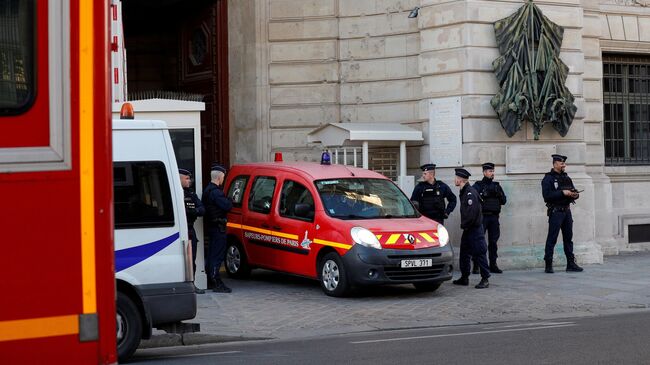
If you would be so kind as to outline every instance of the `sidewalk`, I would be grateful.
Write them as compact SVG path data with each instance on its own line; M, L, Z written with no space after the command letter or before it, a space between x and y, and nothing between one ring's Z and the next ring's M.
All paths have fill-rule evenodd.
M556 266L556 274L545 274L542 269L508 271L491 276L489 289L478 290L473 287L481 278L472 274L469 287L457 287L446 281L435 293L418 293L409 285L382 287L366 289L349 298L332 298L323 294L317 282L262 270L254 271L250 279L241 281L228 279L224 280L234 291L230 294L207 293L198 297L198 315L193 321L201 324L201 333L182 336L162 335L144 343L142 347L219 342L247 339L271 338L284 339L383 329L469 324L499 321L546 319L623 313L650 309L650 253L645 252L606 257L603 265L586 265L584 273L565 273L563 267Z

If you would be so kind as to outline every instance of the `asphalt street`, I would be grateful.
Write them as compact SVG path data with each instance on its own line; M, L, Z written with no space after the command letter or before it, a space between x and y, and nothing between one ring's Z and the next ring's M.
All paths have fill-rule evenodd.
M549 321L499 322L474 325L445 326L404 330L387 330L289 340L257 341L139 350L133 360L134 364L161 364L170 365L193 364L376 364L601 364L650 364L650 310L631 314L584 318L568 318Z

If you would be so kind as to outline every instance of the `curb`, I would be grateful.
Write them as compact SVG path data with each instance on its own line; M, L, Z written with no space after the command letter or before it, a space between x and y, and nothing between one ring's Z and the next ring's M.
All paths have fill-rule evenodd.
M219 343L242 341L264 340L273 339L266 337L254 337L232 336L224 336L207 334L193 333L188 333L186 334L163 334L153 335L149 340L142 340L138 348L140 349L164 347L184 346Z

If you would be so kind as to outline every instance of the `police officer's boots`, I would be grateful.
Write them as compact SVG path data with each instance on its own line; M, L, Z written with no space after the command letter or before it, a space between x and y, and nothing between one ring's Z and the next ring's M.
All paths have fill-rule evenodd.
M545 260L545 273L554 273L553 266L553 261L551 260Z
M574 259L571 260L567 260L567 263L566 272L582 272L584 269L576 264Z
M482 278L480 282L474 287L477 289L482 289L487 288L489 287L489 283L487 278Z
M458 279L451 282L455 285L468 286L469 282L468 277L466 276L462 276Z
M230 293L233 291L223 283L220 278L216 278L218 279L214 279L214 283L213 292L222 293Z
M500 274L504 272L497 266L496 261L491 262L489 268L490 272L493 273Z

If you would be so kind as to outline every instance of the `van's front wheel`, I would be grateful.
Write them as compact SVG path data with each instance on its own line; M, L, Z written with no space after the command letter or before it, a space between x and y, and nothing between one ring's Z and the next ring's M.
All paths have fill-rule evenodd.
M123 362L133 355L139 345L142 335L142 319L139 311L131 299L124 293L118 291L116 304L117 336L117 349L119 361Z
M340 297L344 296L349 292L350 288L347 277L347 274L342 261L338 254L334 252L330 252L322 258L319 264L319 280L324 293L329 296Z
M236 278L244 278L249 275L251 270L248 264L246 254L239 243L232 241L228 241L226 251L225 265L226 271L229 277Z

